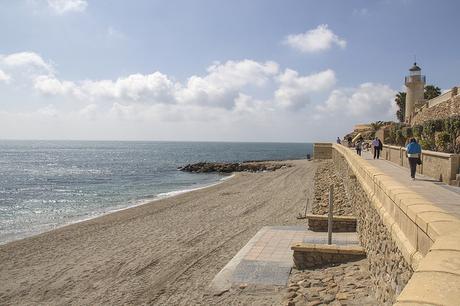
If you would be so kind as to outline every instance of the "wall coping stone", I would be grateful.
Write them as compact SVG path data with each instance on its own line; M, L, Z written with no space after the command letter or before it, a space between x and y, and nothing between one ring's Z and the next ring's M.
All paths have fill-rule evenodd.
M355 245L339 245L333 244L329 245L325 244L301 243L297 243L291 246L291 250L298 252L318 252L323 253L344 254L361 255L365 255L366 253L363 247Z
M380 214L384 223L388 227L393 239L407 261L414 269L413 275L397 299L395 305L458 305L460 298L460 220L437 206L432 202L401 184L395 181L389 176L378 171L361 158L345 147L333 144L333 149L343 156L372 203ZM401 222L409 222L418 229L417 234L417 243L412 242L408 237L408 233L403 232ZM429 250L424 254L424 245L420 244L422 238L428 236ZM452 154L429 151L428 154L449 158ZM400 213L404 214L404 218L398 217ZM381 201L382 196L385 201L385 206Z
M306 214L306 218L309 219L315 220L319 220L323 221L324 220L328 220L328 215L320 215L310 214ZM356 217L352 216L333 216L333 221L356 221Z
M445 158L450 158L453 156L457 155L459 154L440 152L428 150L422 150L422 154L424 155L428 155L440 157ZM398 146L384 144L383 146L384 148L387 147L392 149L396 149L404 151L406 151L406 147L402 147Z

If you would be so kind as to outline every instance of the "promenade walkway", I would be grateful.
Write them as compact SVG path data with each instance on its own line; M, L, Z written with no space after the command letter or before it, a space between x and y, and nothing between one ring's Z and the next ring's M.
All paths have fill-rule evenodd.
M424 197L438 207L451 214L459 218L460 218L460 188L458 187L450 186L435 179L417 173L415 182L410 177L410 173L408 168L405 168L383 159L374 159L370 152L363 152L362 158L366 160L373 166L411 190Z

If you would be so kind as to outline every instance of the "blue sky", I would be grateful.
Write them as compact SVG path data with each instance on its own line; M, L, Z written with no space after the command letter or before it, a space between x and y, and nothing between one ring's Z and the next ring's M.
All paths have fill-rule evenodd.
M345 134L355 123L394 119L393 95L402 89L402 81L415 56L429 82L445 89L460 84L459 1L389 0L381 1L188 1L45 0L0 1L0 139L102 139L139 140L296 141L333 140L336 136Z

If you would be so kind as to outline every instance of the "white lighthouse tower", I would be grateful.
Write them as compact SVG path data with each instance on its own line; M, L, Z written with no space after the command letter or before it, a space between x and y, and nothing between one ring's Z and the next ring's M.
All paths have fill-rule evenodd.
M421 69L416 63L409 69L410 75L405 77L405 85L407 89L405 109L405 122L410 123L415 111L415 107L420 106L424 101L424 90L426 79L424 75L421 75Z

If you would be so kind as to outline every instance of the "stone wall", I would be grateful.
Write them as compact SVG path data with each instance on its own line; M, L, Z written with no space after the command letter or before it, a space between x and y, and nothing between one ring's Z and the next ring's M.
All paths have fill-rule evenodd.
M419 125L426 121L431 120L440 119L444 119L455 116L460 116L460 95L455 95L457 96L453 97L446 101L433 106L434 107L423 107L419 112L415 114L411 121L411 125Z
M297 269L301 270L320 267L334 264L360 260L366 257L366 254L362 247L356 246L326 245L322 244L299 243L292 246L294 264Z
M447 184L455 184L456 176L459 171L460 163L460 155L456 154L444 153L426 150L422 150L421 158L423 164L417 167L417 173L421 174L440 180ZM403 147L384 145L383 150L381 155L383 158L401 166L405 167L409 169L409 164L406 155L406 149Z
M378 300L385 303L393 303L409 280L412 275L413 271L396 244L392 239L391 234L381 218L375 207L371 203L369 198L359 183L349 167L347 162L341 154L334 150L332 154L334 163L338 171L342 176L347 194L353 204L353 208L357 219L357 231L362 245L366 251L369 262L369 266L372 277L372 286Z
M444 210L437 204L422 196L414 190L408 188L387 174L382 172L347 148L333 144L333 159L345 179L344 183L357 208L358 231L362 236L362 242L370 259L376 263L371 266L376 280L381 281L386 291L377 288L381 298L390 297L393 289L395 296L404 284L406 277L395 275L396 271L414 271L408 282L397 297L395 305L457 305L460 298L460 219L454 214ZM405 261L401 261L401 254Z
M332 150L332 144L330 143L316 143L314 144L313 153L314 159L329 159L331 158Z
M333 216L332 229L333 232L356 232L356 218L349 216ZM306 216L309 230L317 232L328 232L328 215L317 215L307 214Z

